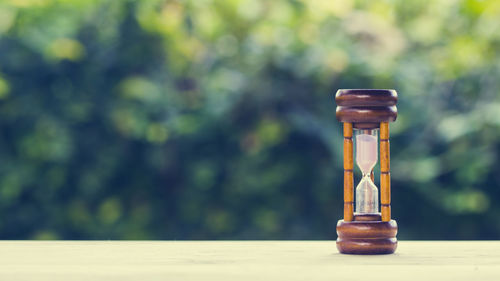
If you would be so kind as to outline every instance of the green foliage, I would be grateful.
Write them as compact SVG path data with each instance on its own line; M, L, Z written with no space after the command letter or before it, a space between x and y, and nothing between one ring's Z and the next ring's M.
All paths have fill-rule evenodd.
M399 224L401 239L498 239L500 226L496 223L500 210L493 201L500 196L498 170L500 142L500 56L500 5L498 1L377 1L275 0L117 1L9 0L0 5L0 239L335 239L334 224L342 216L342 137L340 124L335 120L333 95L338 88L396 88L400 96L398 121L391 125L393 213Z

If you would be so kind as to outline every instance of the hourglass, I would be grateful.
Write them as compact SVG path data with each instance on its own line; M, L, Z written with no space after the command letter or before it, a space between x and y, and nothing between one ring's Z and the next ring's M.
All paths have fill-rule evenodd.
M342 89L337 91L335 99L337 105L336 116L339 121L343 122L344 144L344 219L337 222L337 248L341 253L350 254L389 254L395 252L397 245L397 226L396 221L391 219L390 194L390 165L389 142L389 122L395 121L397 116L397 94L394 90L358 89ZM373 169L378 161L378 147L380 147L380 198L381 212L379 212L379 198L378 189L374 182ZM354 180L353 176L354 168L353 154L354 150L353 139L355 144L355 162L362 175L361 179L355 190L355 210L354 207ZM378 140L378 132L380 132L380 146Z

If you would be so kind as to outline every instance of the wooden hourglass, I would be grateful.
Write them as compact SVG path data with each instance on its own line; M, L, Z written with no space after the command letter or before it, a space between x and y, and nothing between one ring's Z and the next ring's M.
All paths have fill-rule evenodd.
M337 91L335 99L337 105L336 116L339 121L343 122L344 144L344 219L337 222L337 248L341 253L350 254L389 254L395 252L397 245L397 225L395 220L391 220L389 130L389 122L395 121L397 116L397 94L395 90L362 89L342 89ZM377 161L377 134L380 130L380 200L381 210L379 214L378 190L373 181L373 168ZM356 163L363 175L356 189L356 207L354 211L354 187L353 128L356 147Z

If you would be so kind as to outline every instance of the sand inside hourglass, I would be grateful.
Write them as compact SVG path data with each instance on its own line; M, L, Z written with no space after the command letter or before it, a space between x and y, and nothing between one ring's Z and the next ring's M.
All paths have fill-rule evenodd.
M365 134L361 134L356 136L356 162L363 174L370 173L372 169L375 165L377 161L377 137L372 135Z

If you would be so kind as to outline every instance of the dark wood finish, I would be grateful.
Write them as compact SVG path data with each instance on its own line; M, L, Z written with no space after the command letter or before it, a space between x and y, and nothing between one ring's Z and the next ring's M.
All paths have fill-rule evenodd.
M380 123L353 123L353 127L356 129L378 129Z
M380 218L380 215L372 214L367 215L357 215L355 221L347 222L340 220L337 225L337 230L338 238L336 243L339 252L346 254L393 254L397 247L397 241L396 237L397 231L397 225L396 221L392 220L385 222L378 220L370 221L364 219L376 217Z
M390 173L390 164L389 129L389 123L383 121L380 125L380 163L381 177L380 175L381 203L382 206L381 211L382 221L387 222L391 220L391 214L390 210L391 198Z
M395 90L365 89L341 89L336 92L335 100L337 105L336 114L337 119L341 122L348 122L353 123L353 128L364 129L374 129L379 128L379 122L392 122L396 120L397 116L397 109L396 105L397 101L397 94Z
M337 91L335 99L337 106L360 107L368 106L371 107L383 107L396 105L398 96L396 91L391 89L383 90L385 89L341 89Z
M337 241L337 248L340 253L347 254L369 255L390 254L394 253L397 247L397 238L382 238L352 239L345 239L339 238Z
M384 122L392 122L396 120L397 116L397 110L396 106L380 107L359 107L337 106L336 113L336 118L341 122L362 123L359 125L355 125L354 127L362 129L369 129L369 126L373 126L378 127L377 123Z
M395 221L391 220L390 222L372 221L356 221L348 222L340 221L337 226L337 229L339 238L346 238L350 239L357 238L364 238L368 239L379 238L394 238L397 233L397 225Z
M354 166L353 153L353 139L352 141L353 134L353 128L352 123L346 122L344 124L344 128L343 132L344 136L344 221L353 221L354 205L354 185L353 170Z
M381 214L379 213L362 213L364 214L358 213L354 213L354 221L380 221L381 219Z

